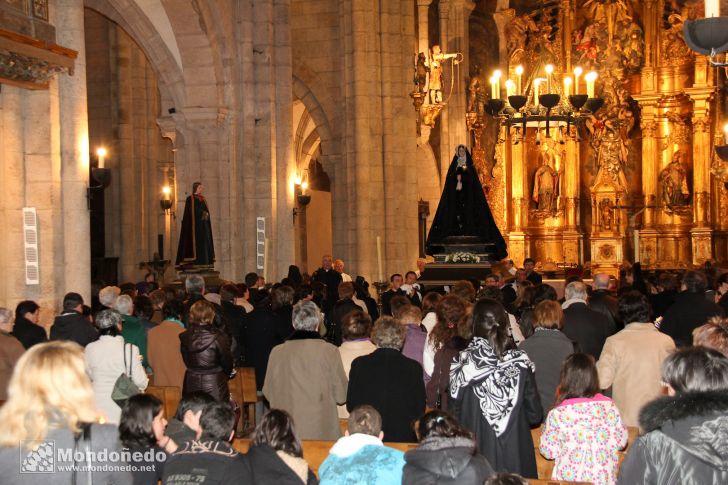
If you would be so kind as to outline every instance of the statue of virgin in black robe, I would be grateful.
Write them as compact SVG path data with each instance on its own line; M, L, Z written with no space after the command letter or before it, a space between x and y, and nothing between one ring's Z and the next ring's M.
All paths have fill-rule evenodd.
M202 193L202 186L201 182L194 182L193 187L193 195L187 197L182 222L176 261L177 266L191 265L200 266L213 266L215 258L209 209Z
M468 236L476 238L478 243L493 244L496 258L501 259L507 256L506 244L494 220L485 197L479 178L470 153L464 145L459 145L448 170L443 192L426 242L426 250L428 254L435 254L437 246L448 243L448 238L459 236Z

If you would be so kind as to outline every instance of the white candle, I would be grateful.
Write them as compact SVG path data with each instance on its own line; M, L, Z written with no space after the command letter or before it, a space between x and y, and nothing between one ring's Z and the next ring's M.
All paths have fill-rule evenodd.
M507 79L505 83L507 95L508 98L514 94L515 94L515 88L514 83L511 79Z
M579 93L579 78L583 72L582 68L580 66L576 66L574 70L574 74L575 78L574 83L575 94L578 95Z
M534 80L534 105L538 105L539 104L539 100L538 100L540 93L540 86L541 80L542 79L538 78Z
M728 144L728 123L726 123L723 128L724 134L724 141L727 146Z
M705 0L705 18L717 17L721 16L720 15L720 0Z
M164 186L162 189L162 200L170 200L171 188L168 186Z
M500 90L500 81L502 76L502 72L499 70L495 70L493 76L495 81L496 87L496 98L493 99L500 99L501 95Z
M377 236L376 240L377 244L377 250L378 272L378 279L379 283L384 281L383 275L382 262L382 256L381 237Z
M491 99L497 99L496 82L497 82L493 76L491 76L489 80L491 87Z
M515 72L517 76L517 94L520 95L522 94L522 75L524 71L523 65L519 65L515 68Z
M104 168L104 160L107 153L106 149L102 147L101 147L97 149L98 163L98 168Z
M554 69L554 66L551 64L549 64L545 66L545 71L547 75L547 93L551 95L552 89L552 77Z
M595 81L598 75L595 71L590 71L585 77L587 84L587 94L589 98L595 98Z
M569 97L572 83L572 81L571 77L566 76L563 81L564 85L564 95L565 97Z
M268 282L268 272L269 250L269 239L265 237L264 244L264 255L263 274L263 278L267 285Z
M640 232L639 230L635 228L633 232L634 232L634 257L635 263L640 262L640 245L639 236Z

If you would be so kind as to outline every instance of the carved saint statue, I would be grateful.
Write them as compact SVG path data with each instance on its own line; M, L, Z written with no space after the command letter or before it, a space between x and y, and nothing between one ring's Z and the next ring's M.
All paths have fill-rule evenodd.
M430 69L427 65L426 55L422 52L420 52L417 57L415 67L415 77L414 81L418 91L423 94L427 91L427 79L430 73Z
M687 200L690 194L688 189L686 171L681 161L682 156L679 150L674 152L671 162L660 172L659 180L661 185L662 199L665 205L669 207L683 206L687 204Z
M443 75L443 63L448 59L453 59L456 64L462 60L462 56L459 54L447 54L441 51L440 45L433 45L431 55L429 62L430 76L428 88L430 96L430 103L433 104L442 103L443 99L442 93Z
M557 209L556 205L558 193L558 181L559 173L553 168L554 154L547 146L541 153L541 164L535 173L532 200L536 202L539 210L551 212Z
M601 224L601 228L604 230L612 230L613 219L613 215L612 204L610 199L605 198L600 201L599 205Z
M480 112L480 107L478 101L480 89L480 81L477 75L474 75L471 79L469 84L468 91L468 101L467 112Z

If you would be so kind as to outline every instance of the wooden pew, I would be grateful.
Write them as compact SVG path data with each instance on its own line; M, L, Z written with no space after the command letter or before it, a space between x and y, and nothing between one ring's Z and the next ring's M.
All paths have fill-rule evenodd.
M245 368L237 367L236 374L228 383L231 395L238 404L243 412L239 424L239 431L246 431L245 420L245 413L247 417L248 428L255 428L255 405L259 398L257 394L255 372L254 368Z
M166 418L169 419L175 415L181 399L181 392L180 388L172 386L148 386L145 392L147 394L153 395L162 401Z
M322 441L306 440L301 442L303 450L303 457L308 462L311 469L318 475L318 468L328 455L330 450L336 441ZM251 443L250 439L235 439L232 446L238 451L242 453L247 453ZM418 443L394 443L384 442L385 445L405 452L416 447Z
M540 480L549 480L552 474L555 464L555 460L548 460L542 456L539 450L540 441L542 430L542 426L531 430L534 447L534 451L536 459L537 469L538 476ZM620 466L629 449L639 435L639 428L635 427L628 427L628 439L626 448L623 450L618 452L618 462ZM556 484L560 482L552 482Z

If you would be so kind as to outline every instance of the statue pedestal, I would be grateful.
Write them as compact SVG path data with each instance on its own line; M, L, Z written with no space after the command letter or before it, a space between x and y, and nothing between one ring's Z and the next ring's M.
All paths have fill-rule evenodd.
M420 283L428 287L452 285L461 280L472 280L483 281L487 275L491 273L491 266L489 262L479 263L436 263L427 264L418 281Z
M591 241L591 270L592 274L605 273L618 277L619 275L619 267L623 260L623 237L613 236L615 237L603 236L592 236Z
M209 266L203 267L198 267L192 266L178 272L178 279L172 284L179 284L183 286L187 277L191 275L198 275L203 277L205 281L205 285L206 289L219 288L224 282L219 278L220 272Z
M436 263L444 263L448 255L460 252L475 254L479 257L479 263L486 264L490 262L497 261L495 244L483 242L477 237L473 236L448 236L442 243L430 246L431 252Z

